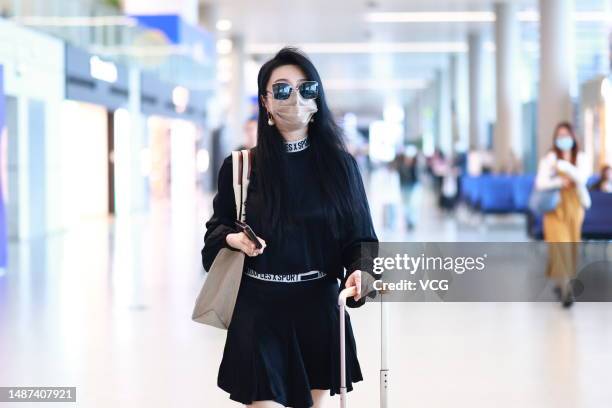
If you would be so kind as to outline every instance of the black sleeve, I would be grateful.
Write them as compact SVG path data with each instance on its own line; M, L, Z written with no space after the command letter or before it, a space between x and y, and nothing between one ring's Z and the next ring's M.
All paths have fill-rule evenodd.
M226 247L232 249L226 242L226 238L227 234L235 232L234 221L236 218L236 207L233 189L232 157L231 153L223 162L218 175L218 189L216 194L213 199L213 213L209 220L205 223L206 229L204 237L204 245L201 252L203 268L208 272L217 254L221 248Z
M362 178L355 158L351 154L346 154L347 165L349 178L349 185L352 191L352 198L354 202L354 212L351 218L344 223L344 232L342 242L342 251L341 256L343 265L346 269L345 276L341 279L343 288L348 277L352 272L358 269L362 271L362 297L357 303L351 298L347 299L347 307L358 307L364 304L366 296L374 299L376 292L370 287L364 287L365 283L381 278L373 272L374 259L378 253L378 240L373 225L369 206ZM364 276L366 273L370 277Z

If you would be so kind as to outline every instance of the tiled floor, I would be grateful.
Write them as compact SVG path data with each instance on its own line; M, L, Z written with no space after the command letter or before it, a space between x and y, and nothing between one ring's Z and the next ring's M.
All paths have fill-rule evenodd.
M10 245L11 268L0 279L0 386L77 386L77 404L54 404L53 407L223 408L237 407L215 383L226 332L195 324L190 320L193 303L203 279L199 253L208 206L173 211L161 204L148 216L139 216L109 224L103 220L85 222L82 228L44 239ZM612 309L609 304L578 304L567 312L556 304L496 303L392 303L389 308L390 407L603 408L612 406ZM510 218L491 220L485 228L463 213L460 220L438 214L426 189L421 190L419 224L414 232L378 230L381 240L446 241L459 240L515 241L526 240L521 219ZM371 303L350 312L356 333L359 356L365 378L348 397L350 408L378 407L379 332L380 304ZM18 407L37 407L41 404L19 403ZM335 398L327 406L338 406Z

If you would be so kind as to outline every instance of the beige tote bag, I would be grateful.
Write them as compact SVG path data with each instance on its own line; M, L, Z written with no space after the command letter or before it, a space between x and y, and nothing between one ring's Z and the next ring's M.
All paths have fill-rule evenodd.
M230 324L242 276L245 255L243 251L235 250L224 247L217 254L209 270L195 304L192 316L192 321L213 326L222 329L227 329ZM251 156L249 150L232 151L233 185L237 212L236 216L238 220L245 221L245 204L251 168Z

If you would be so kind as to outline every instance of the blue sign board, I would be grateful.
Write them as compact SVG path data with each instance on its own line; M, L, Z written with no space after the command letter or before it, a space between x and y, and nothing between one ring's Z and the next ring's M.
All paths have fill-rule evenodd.
M136 20L141 27L145 28L158 30L164 34L170 44L191 46L200 50L198 57L202 63L206 64L214 62L215 48L215 42L212 34L200 27L185 22L179 15L171 14L163 15L131 15L130 17Z

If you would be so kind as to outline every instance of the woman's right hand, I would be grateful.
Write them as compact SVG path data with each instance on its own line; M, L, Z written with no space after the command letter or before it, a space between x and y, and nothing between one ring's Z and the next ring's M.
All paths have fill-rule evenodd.
M247 255L252 257L261 254L266 246L266 244L264 240L258 237L257 238L262 245L262 248L256 249L255 245L247 236L244 232L239 232L235 233L230 233L226 235L226 241L230 246L243 252Z

